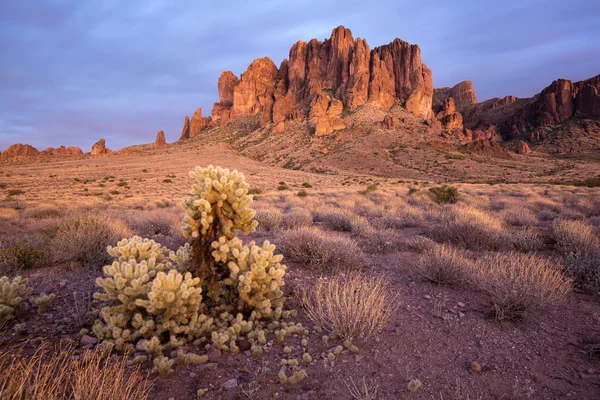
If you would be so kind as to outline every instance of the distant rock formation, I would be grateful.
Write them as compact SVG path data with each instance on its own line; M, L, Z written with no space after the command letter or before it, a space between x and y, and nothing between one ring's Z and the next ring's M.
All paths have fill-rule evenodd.
M462 82L461 82L451 88L447 87L444 88L434 89L433 98L433 109L436 113L440 111L444 103L447 99L452 98L458 110L461 111L468 107L478 103L474 87L471 81L467 80Z
M82 150L78 147L74 146L64 147L66 146L61 146L57 148L50 147L44 150L40 153L41 155L60 156L75 156L84 154Z
M600 119L600 75L587 80L574 83L570 80L560 79L556 80L537 95L525 106L516 112L507 122L509 138L520 139L538 140L544 137L544 127L561 124L572 116L578 116L595 119Z
M167 145L165 137L165 134L163 130L161 130L157 133L156 138L156 139L154 143L154 147L162 147Z
M105 140L102 138L92 146L91 156L103 156L108 155L112 153L112 150L106 148L105 144Z
M293 45L289 53L289 59L284 60L278 69L270 58L264 57L253 61L239 79L230 71L223 72L218 82L219 100L213 107L211 124L223 126L236 117L260 114L261 126L272 123L281 131L287 121L301 121L308 120L318 137L346 127L340 117L344 110L353 111L367 102L387 111L396 103L424 120L433 116L432 107L433 89L431 72L421 61L419 47L397 39L389 44L371 50L364 39L353 39L350 30L341 26L333 30L331 37L322 42L314 39L307 43L300 41Z
M5 159L19 157L34 157L39 155L40 153L36 148L30 145L26 144L22 144L18 143L12 145L3 152L0 156L1 158Z
M181 140L185 140L190 138L190 124L189 117L185 115L184 124L181 135L179 139L181 142Z
M501 158L508 159L512 158L510 154L509 150L504 147L497 142L484 139L471 142L466 145L467 150L473 153L488 157Z
M443 129L448 130L463 129L463 119L461 114L457 111L455 103L453 97L448 97L443 103L441 109L435 117L441 122Z

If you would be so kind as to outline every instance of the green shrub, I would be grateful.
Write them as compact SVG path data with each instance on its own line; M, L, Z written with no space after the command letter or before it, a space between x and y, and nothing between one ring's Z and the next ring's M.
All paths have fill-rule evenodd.
M167 179L163 179L163 181L161 182L166 183L173 183L172 179L168 178Z
M368 185L364 190L359 191L359 195L360 194L364 195L372 193L376 191L378 187L378 184L376 183Z
M305 188L310 188L314 187L310 184L311 183L306 182L302 183L302 186Z
M262 194L262 190L258 188L252 188L248 190L248 194L252 195L257 194L255 195Z
M458 202L458 189L453 186L444 185L440 187L433 187L429 189L429 194L433 201L437 203L443 203L452 204Z
M410 187L408 191L408 195L411 196L419 191L419 189L414 187Z
M33 240L17 240L14 244L6 246L0 245L0 275L17 273L24 270L40 267L46 265L49 259L48 252L41 242L37 238Z
M279 184L281 185L277 186L277 190L281 191L286 190L290 189L289 188L288 186L284 184Z
M9 197L21 195L25 193L25 191L20 189L12 189L7 191L7 197Z
M297 192L297 196L301 197L305 197L309 194L308 193L306 190L302 189L301 190Z
M128 185L127 182L123 181L119 181L117 184L118 187L124 187Z

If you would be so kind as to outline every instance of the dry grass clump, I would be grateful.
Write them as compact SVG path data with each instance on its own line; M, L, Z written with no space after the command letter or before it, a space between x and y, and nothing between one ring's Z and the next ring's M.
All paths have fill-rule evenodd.
M113 219L105 217L88 216L65 221L53 228L53 237L50 243L55 261L60 262L78 262L86 266L90 266L95 267L104 265L110 258L106 251L106 247L115 243L123 238L133 236L130 229L121 219Z
M49 253L43 242L37 238L32 239L18 240L11 244L8 244L0 242L0 275L10 275L17 274L23 270L40 267L46 265L49 259Z
M0 397L4 400L52 399L95 400L114 400L118 399L137 400L148 400L151 384L137 367L127 369L127 357L121 357L117 361L105 360L99 352L84 352L78 360L73 359L74 353L73 349L52 349L46 345L42 345L33 356L29 357L18 352L14 353L5 352L0 354Z
M258 209L256 212L255 219L259 222L258 229L264 231L271 231L279 228L283 221L283 213L279 209L272 207L273 208Z
M542 237L538 233L531 229L526 228L524 229L518 229L509 231L508 234L510 236L512 244L515 250L523 252L529 252L541 250L543 248L544 244Z
M427 237L419 235L408 238L405 242L406 247L410 250L422 254L432 252L439 246L439 244Z
M499 220L481 210L471 207L456 207L440 214L440 220L438 224L432 224L428 229L427 235L437 241L450 243L471 250L498 250L509 247L511 245L504 228Z
M522 207L512 207L509 209L507 209L503 212L502 217L505 223L509 225L518 227L533 226L537 224L538 220L536 216L533 212L526 208Z
M599 247L598 239L595 234L592 226L583 221L563 220L556 220L553 227L557 250L564 254L575 253L579 253L588 254L594 252Z
M300 300L310 319L316 324L346 340L370 339L382 328L396 309L398 301L397 295L392 293L384 278L364 276L356 273L352 273L347 276L337 276L330 279L319 279L311 288L306 288L301 292Z
M161 235L173 237L180 241L184 241L181 225L182 227L181 217L179 212L174 212L173 210L164 208L157 208L150 211L134 212L129 216L129 223L132 227L135 233L143 237L151 237L155 235Z
M492 297L492 310L494 317L498 320L513 320L523 318L527 313L555 303L570 292L572 281L564 275L559 266L553 261L535 256L516 253L498 253L474 263L474 268L471 272L472 283Z
M312 226L313 222L313 218L311 212L303 208L292 208L287 212L283 215L282 226L288 229L292 229Z
M424 278L433 283L451 286L456 286L468 282L473 267L472 262L464 251L459 250L446 245L437 245L431 249L430 253L419 261L419 272Z
M39 219L51 218L58 217L62 215L62 211L57 205L49 203L41 203L29 208L24 209L23 215L28 218Z
M360 246L366 253L373 254L378 254L394 252L402 250L406 248L406 242L398 235L397 231L390 229L379 229L369 228L364 231L362 231L359 237L359 242Z
M329 232L324 232L314 228L305 228L307 227L286 232L282 238L282 242L280 247L287 260L305 265L308 268L320 272L335 272L359 269L364 267L366 262L364 254L360 249L355 241L350 238Z
M15 221L19 219L20 218L20 214L19 213L16 209L4 207L0 207L0 220L5 221Z
M315 213L315 222L322 222L325 227L331 230L339 232L348 232L359 233L365 230L369 223L364 219L349 212L342 211L342 210L329 209Z

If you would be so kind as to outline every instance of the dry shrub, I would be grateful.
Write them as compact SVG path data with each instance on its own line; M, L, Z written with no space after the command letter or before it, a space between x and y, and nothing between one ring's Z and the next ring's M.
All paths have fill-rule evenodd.
M451 286L456 286L468 282L470 274L473 268L472 262L463 251L444 245L437 245L431 249L430 253L419 261L419 272L424 278L433 283Z
M152 385L141 372L138 367L127 368L127 357L121 357L116 361L104 359L99 351L90 351L83 353L79 359L74 359L75 353L72 348L62 349L52 349L46 345L42 345L33 356L29 357L18 352L14 353L6 352L0 354L0 397L4 400L52 399L95 400L114 400L118 399L137 400L147 400Z
M331 230L339 232L348 232L359 233L365 230L369 223L364 219L351 213L340 210L328 209L330 210L320 211L315 214L315 221L323 223L325 227Z
M283 221L283 213L279 209L275 208L268 208L264 209L260 209L256 211L255 219L259 222L258 229L264 231L271 231L276 229L280 227Z
M503 218L504 222L508 225L521 227L526 226L532 226L536 225L538 221L536 216L533 212L526 208L522 207L517 207L508 209L503 212Z
M436 242L427 237L419 235L408 238L405 242L406 247L410 250L421 254L434 251L435 248L439 246Z
M554 223L554 234L556 242L556 246L557 250L564 254L575 253L588 254L596 251L599 245L598 240L594 232L593 227L583 221L557 220Z
M105 217L86 216L79 218L65 221L52 229L54 233L51 242L51 246L55 261L60 262L79 262L86 266L96 267L101 266L108 262L111 259L106 251L106 247L113 244L122 239L133 235L130 229L121 219L113 219Z
M283 215L282 226L288 229L292 229L311 226L313 223L313 218L311 212L303 208L292 208L287 212Z
M384 278L369 277L354 273L347 276L337 276L330 279L319 279L313 286L302 291L300 297L303 306L311 320L318 325L346 340L370 339L382 328L396 309L398 301L397 295L392 293Z
M373 254L377 254L388 253L403 250L406 246L405 241L403 241L395 230L387 229L377 229L369 228L362 232L361 231L360 240L360 246L366 253Z
M17 274L24 270L40 267L46 265L49 259L48 251L44 243L38 237L26 238L23 240L18 239L14 243L10 244L0 243L0 276L7 275Z
M132 213L129 223L137 234L143 237L151 237L155 235L159 235L169 236L177 239L180 241L184 241L182 230L182 223L181 214L172 210L163 208L159 208L149 211Z
M523 252L529 252L541 250L543 248L544 244L542 237L532 229L526 228L524 229L512 230L508 232L515 250Z
M15 209L11 208L1 207L0 210L0 220L9 221L15 221L19 219L20 217L19 212Z
M29 218L38 219L53 218L61 216L62 212L58 206L54 204L48 203L42 203L30 208L26 208L23 213L25 217Z
M365 257L355 241L350 238L328 232L324 232L314 228L302 228L289 231L283 234L281 248L287 260L305 265L309 269L321 272L334 272L358 269L363 268L366 262Z
M553 261L535 256L516 253L499 253L478 261L471 273L472 282L479 288L488 293L492 299L492 310L494 317L498 320L513 320L523 318L527 313L555 303L568 294L571 288L571 280L565 276L558 265Z
M427 235L437 241L450 243L471 250L499 250L511 246L510 240L500 221L481 210L471 207L456 207L441 214L439 224L434 224L428 228Z

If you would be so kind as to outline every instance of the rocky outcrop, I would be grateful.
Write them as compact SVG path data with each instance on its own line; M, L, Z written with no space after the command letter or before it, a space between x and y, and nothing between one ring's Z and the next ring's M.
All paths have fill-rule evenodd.
M448 130L463 129L463 119L461 114L457 111L453 97L448 97L444 102L440 111L436 116L442 125L442 129Z
M157 133L155 142L153 143L154 147L162 147L167 145L164 131L162 130Z
M487 157L491 157L498 158L508 159L512 158L509 151L504 147L497 142L484 139L485 140L480 140L471 142L466 145L466 149L471 152L477 154Z
M112 150L106 148L105 144L105 140L102 138L92 146L91 156L103 156L108 155L112 153Z
M41 155L60 156L72 156L83 155L83 151L78 147L74 146L64 147L66 146L61 146L57 148L50 147L44 150L40 153Z
M441 110L445 101L450 98L454 100L457 110L461 111L477 103L477 99L472 81L467 80L462 82L461 82L451 88L447 87L444 88L434 89L433 96L433 109L436 113Z
M377 123L377 126L382 129L392 130L397 128L397 122L394 117L390 115L386 115L382 121Z
M239 79L229 71L223 72L218 82L219 102L214 105L212 112L212 124L224 126L233 118L250 115L260 115L261 126L272 123L281 128L288 121L308 121L318 134L327 134L345 127L339 118L344 110L352 111L365 104L370 103L387 110L397 103L423 119L433 117L432 108L433 89L431 72L421 61L420 48L416 45L411 45L399 39L371 50L364 39L354 39L350 30L341 26L333 30L331 37L322 42L314 39L307 43L302 41L295 43L290 50L288 59L283 61L279 68L267 57L254 60Z
M561 124L574 115L596 119L600 119L600 97L597 93L600 89L600 75L590 79L574 83L570 80L558 79L536 96L525 106L519 110L508 120L507 125L510 138L537 140L545 136L541 133L544 127Z
M40 153L36 148L30 145L26 144L22 144L14 144L9 147L3 152L1 153L0 157L4 159L19 157L31 157L38 156Z
M203 129L209 125L211 121L211 117L203 118L202 113L202 109L198 108L195 112L189 124L189 137L191 138L197 136Z
M188 116L185 116L184 123L182 130L181 136L180 136L179 140L185 140L190 138L190 121Z
M516 148L516 152L519 154L528 154L532 152L528 144L524 141L518 141L517 144Z

